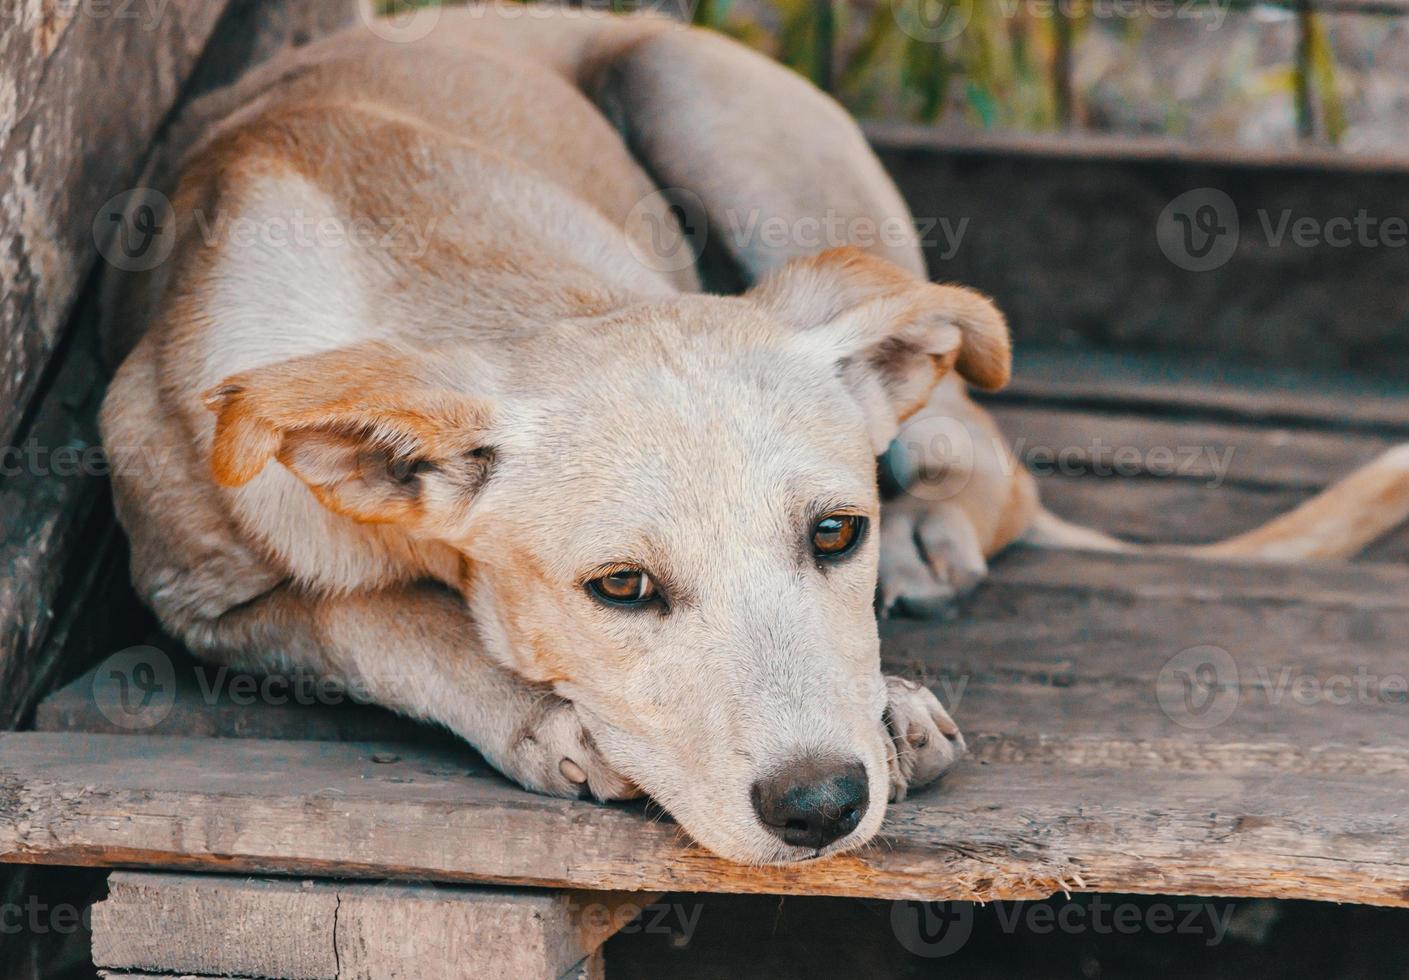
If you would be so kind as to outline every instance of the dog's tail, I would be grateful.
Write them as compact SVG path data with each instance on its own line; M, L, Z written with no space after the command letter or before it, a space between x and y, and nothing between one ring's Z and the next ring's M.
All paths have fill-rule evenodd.
M1391 449L1296 508L1251 531L1212 544L1181 546L1134 544L1067 521L1042 508L1022 541L1035 546L1143 554L1172 554L1206 559L1239 558L1283 561L1349 558L1409 519L1409 442Z

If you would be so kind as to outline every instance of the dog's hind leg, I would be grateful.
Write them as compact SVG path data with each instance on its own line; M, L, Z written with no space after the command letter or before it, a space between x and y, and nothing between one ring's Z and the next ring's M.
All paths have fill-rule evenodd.
M725 248L749 285L790 260L838 246L851 245L892 262L921 278L926 274L911 214L854 121L841 106L786 68L722 36L701 30L672 29L653 32L626 46L612 47L583 81L587 93L620 130L631 149L663 191L684 197L687 218L694 204L708 224L707 234Z

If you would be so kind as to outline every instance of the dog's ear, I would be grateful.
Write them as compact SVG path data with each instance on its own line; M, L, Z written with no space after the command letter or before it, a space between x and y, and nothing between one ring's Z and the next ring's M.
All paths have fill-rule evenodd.
M202 395L206 406L217 415L210 461L214 478L221 486L236 487L251 481L275 458L303 481L327 508L366 523L398 523L429 536L452 536L465 519L469 505L491 470L493 452L485 440L491 402L451 387L428 358L382 345L369 345L295 358L229 377Z
M1011 367L1010 338L1004 317L988 297L967 288L919 281L893 264L851 248L838 248L788 263L746 295L796 331L796 341L809 351L831 359L865 410L872 441L878 454L886 448L902 421L925 405L937 383L951 368L977 387L993 391L1007 383Z

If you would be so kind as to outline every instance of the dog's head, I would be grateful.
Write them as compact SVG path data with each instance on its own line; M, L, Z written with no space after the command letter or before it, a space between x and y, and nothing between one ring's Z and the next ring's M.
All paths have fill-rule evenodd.
M696 840L723 856L752 863L794 861L859 845L880 827L888 788L884 701L873 600L877 571L876 457L949 369L986 388L1005 382L1010 356L1003 318L987 299L962 288L921 283L881 260L840 249L791 264L741 298L679 297L563 322L512 340L459 344L430 353L363 347L293 360L230 379L211 396L219 413L212 461L220 483L238 485L275 457L303 480L326 507L357 520L397 525L411 537L450 545L463 555L462 589L479 631L477 642L507 666L575 701L609 762L666 806Z

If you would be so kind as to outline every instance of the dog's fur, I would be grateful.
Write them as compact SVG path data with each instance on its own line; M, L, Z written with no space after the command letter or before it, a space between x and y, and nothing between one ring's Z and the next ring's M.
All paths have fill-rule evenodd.
M108 339L125 358L103 406L103 440L115 457L161 461L158 473L122 468L114 478L119 517L132 538L134 581L166 626L201 656L255 669L313 668L410 715L446 724L522 785L551 794L654 795L702 845L741 862L783 862L859 846L880 827L886 801L939 776L963 751L959 733L929 690L880 674L873 596L925 609L981 577L988 557L1028 532L1042 543L1127 547L1048 516L990 420L967 399L962 381L998 388L1010 369L1006 327L991 302L963 288L928 284L914 237L812 254L801 244L729 241L732 258L754 286L741 297L702 296L693 263L659 263L658 234L683 235L660 186L687 190L712 224L752 211L792 221L822 214L912 226L904 204L844 112L792 74L722 38L655 20L486 7L445 13L429 39L397 46L354 32L313 45L198 103L175 130L177 249L165 266L109 286ZM803 758L860 759L872 801L853 832L821 850L782 843L754 815L750 786ZM1342 553L1366 536L1331 526L1379 493L1379 526L1405 511L1402 453L1225 552L1298 555ZM944 502L912 494L880 510L875 460L914 413L958 419L977 449ZM595 603L582 586L596 572L623 564L646 566L669 595L669 608L625 612ZM872 530L852 559L824 565L805 548L810 521L835 510L869 516ZM906 458L896 465L915 480L955 470L954 460ZM346 241L349 228L389 230L387 216L405 223L397 240Z

